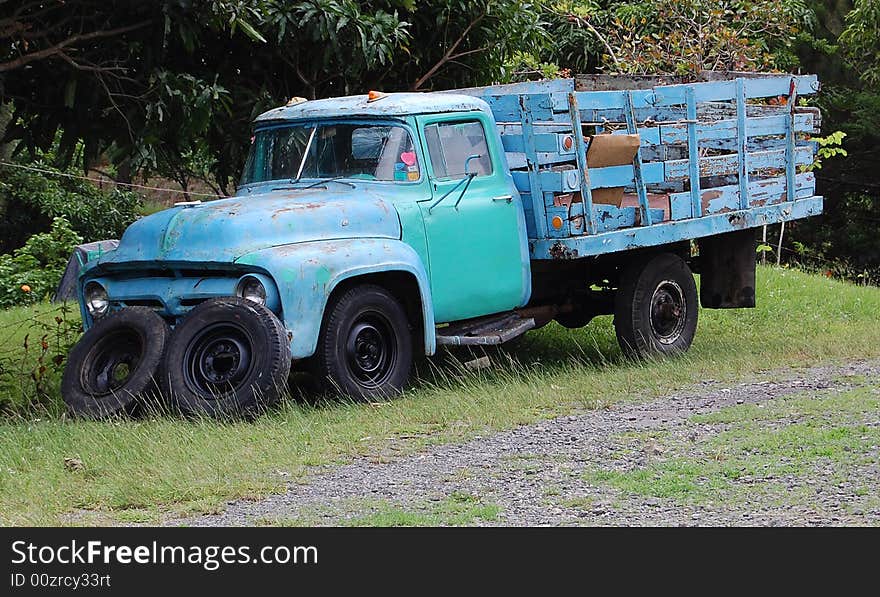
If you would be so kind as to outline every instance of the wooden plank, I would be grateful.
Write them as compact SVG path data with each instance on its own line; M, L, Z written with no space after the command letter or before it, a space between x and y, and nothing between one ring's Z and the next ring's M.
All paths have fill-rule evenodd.
M564 164L569 164L574 165L575 156L571 154L545 153L537 153L536 156L538 164L544 166L548 166ZM525 153L505 153L508 164L508 168L513 170L518 169L527 169L527 159Z
M748 161L746 119L747 119L746 102L745 80L739 77L736 81L737 131L738 170L737 172L739 188L739 207L742 209L747 209L749 205L749 166Z
M632 165L623 165L590 169L589 180L591 189L617 187L629 187L635 185L635 178ZM581 179L576 169L560 171L541 170L538 175L541 189L546 192L563 193L580 191ZM663 162L650 162L643 164L642 173L643 180L647 184L657 184L665 182L665 168ZM513 171L511 173L517 188L527 192L531 187L529 172L523 171Z
M638 131L644 144L651 145L687 143L688 139L688 129L690 125L686 123L680 124L676 123L649 127L639 127ZM711 122L700 122L696 123L697 138L699 143L714 140L721 140L736 143L733 139L736 133L737 121L730 119ZM785 135L788 115L775 116L749 117L746 122L747 137L777 135ZM795 120L795 128L797 132L811 133L814 129L814 115L798 113ZM612 134L629 134L625 129L617 129ZM688 115L686 120L693 120Z
M454 89L441 93L458 93L483 98L492 98L500 96L527 94L547 94L555 92L567 93L575 90L575 79L551 79L540 81L533 81L477 87Z
M744 96L748 99L786 96L790 95L792 80L801 94L810 94L818 91L818 81L815 75L790 76L786 75L756 78L665 86L654 88L654 106L680 105L686 103L686 88L693 88L698 103L714 101L730 101L736 98L736 80L744 80Z
M702 215L700 196L700 169L702 165L699 158L699 149L697 127L697 110L696 97L693 89L689 89L686 95L687 114L689 122L687 126L688 158L687 162L688 170L688 175L691 198L691 209L692 217L698 217Z
M641 147L639 147L636 152L633 162L633 168L634 182L640 205L640 225L649 227L652 223L652 216L647 196L643 174L643 166L641 154ZM637 134L636 122L634 110L635 102L637 97L640 92L634 91L627 91L625 97L625 115L627 118L627 128L631 134Z
M795 154L796 134L794 128L796 104L798 93L798 85L795 77L792 77L788 95L788 104L790 111L789 119L787 123L786 136L786 163L787 195L788 201L793 201L795 194L795 186L796 170L794 162L795 160Z
M573 160L575 151L572 143L571 149L566 150L563 144L565 139L572 137L571 132L563 133L545 133L538 128L532 127L535 132L532 138L532 144L535 152L558 153L568 154L572 157L568 158ZM500 135L505 152L520 153L525 153L525 137L522 134L510 133Z
M636 207L623 207L601 204L594 204L593 211L598 233L634 226L636 221ZM585 223L583 203L572 203L569 210L570 228L570 235L575 236L585 234Z
M590 175L590 170L587 165L586 152L586 143L584 142L583 129L580 118L579 107L576 93L572 92L568 95L569 103L569 112L572 123L573 139L578 168L580 175L580 189L585 217L585 232L593 235L596 231L596 221L594 217Z
M703 177L735 174L739 173L739 154L726 154L728 155L710 156L699 159L699 175ZM760 170L774 168L785 169L787 156L785 148L767 151L749 153L749 172L755 172ZM664 162L666 181L685 179L689 177L691 161L687 160L671 160ZM797 147L795 155L797 166L807 165L813 162L813 152L808 146Z
M558 206L551 205L545 206L549 237L562 238L570 236L570 228L568 220L569 216L569 212L568 207ZM562 224L561 228L556 228L552 225L552 221L556 217L560 217Z
M488 103L497 122L520 122L520 102L527 102L531 107L530 115L532 123L547 121L553 121L571 123L567 115L554 115L549 94L522 94L520 95L509 95L484 98Z
M533 145L525 144L528 172L528 181L535 229L538 237L547 237L547 222L540 178L538 170L539 166ZM537 101L534 96L524 95L519 97L519 118L521 123L523 135L528 139L534 135L533 125L533 111L532 102Z
M738 184L704 189L701 194L701 203L704 214L712 214L723 213L740 210L740 189ZM753 206L761 206L774 204L787 201L787 182L784 176L767 179L752 181L749 186L748 192ZM815 175L811 172L797 174L795 186L795 199L811 197L815 192ZM690 200L689 193L678 193L670 196L671 202L686 197Z
M688 193L678 193L674 194L670 194L670 220L679 220L692 218L694 213L692 203Z
M580 110L605 110L610 109L623 110L626 117L625 111L630 109L628 101L632 103L632 109L654 108L654 90L636 90L626 91L620 90L618 91L597 91L575 92L578 106ZM556 111L560 111L563 106L568 107L568 94L551 93L551 101Z
M648 227L635 227L592 235L585 235L559 239L534 239L529 246L531 258L541 260L575 259L645 247L657 246L745 229L818 215L822 212L823 197L813 196L789 202L762 206L754 206L750 209L675 221L664 222Z
M689 159L660 162L645 162L642 166L644 184L660 184L689 178ZM623 165L590 169L590 188L630 187L636 184L632 165ZM544 191L557 193L576 191L580 190L580 180L575 169L560 171L541 170L539 174L541 187ZM737 173L738 154L723 155L700 158L700 177L720 176ZM764 169L775 168L784 169L786 162L785 148L750 153L750 172L756 172ZM810 164L813 160L813 153L810 145L796 147L795 164L801 166ZM525 171L513 171L512 175L517 188L524 192L528 192L530 188L529 173Z
M789 118L787 115L779 116L749 117L746 121L746 133L748 137L777 135L784 135L786 131L786 123ZM701 122L697 124L697 134L699 142L718 139L732 140L737 130L737 120L721 120L709 123ZM687 124L672 124L660 126L660 143L683 143L687 141ZM813 116L809 114L798 114L795 123L795 130L799 132L809 132L813 130Z

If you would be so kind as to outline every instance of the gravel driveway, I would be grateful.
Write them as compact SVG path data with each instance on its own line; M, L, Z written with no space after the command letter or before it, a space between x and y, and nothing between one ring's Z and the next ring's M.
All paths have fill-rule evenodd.
M880 386L880 361L870 361L764 373L734 386L711 382L651 401L636 400L604 409L548 420L455 445L435 447L397 459L390 445L387 459L359 459L347 465L316 468L304 484L291 484L288 492L256 501L234 501L221 514L171 520L167 524L201 526L270 524L289 525L398 524L541 525L880 525L880 412L876 407Z

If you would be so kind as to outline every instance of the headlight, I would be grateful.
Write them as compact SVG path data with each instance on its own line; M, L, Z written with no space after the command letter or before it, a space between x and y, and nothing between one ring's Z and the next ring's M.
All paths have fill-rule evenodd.
M106 291L103 286L96 282L89 282L86 286L84 291L85 305L90 315L94 318L98 318L104 316L107 312L109 308L109 298Z
M266 305L267 297L267 293L263 284L257 278L248 276L242 279L238 284L236 291L237 296L262 305Z

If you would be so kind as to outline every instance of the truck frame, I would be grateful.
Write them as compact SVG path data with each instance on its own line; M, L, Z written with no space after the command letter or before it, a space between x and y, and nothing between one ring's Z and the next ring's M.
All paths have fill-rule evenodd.
M243 181L234 197L205 203L187 202L134 223L115 248L86 263L79 277L79 296L86 333L71 353L61 388L72 412L90 417L133 411L154 400L169 401L183 412L225 416L273 402L283 393L292 361L306 364L329 389L358 398L374 399L399 393L409 381L414 357L434 354L440 345L498 345L554 320L567 327L583 327L596 315L613 314L620 347L630 356L669 355L687 350L694 338L699 308L755 307L756 228L822 213L811 171L817 146L808 137L820 129L820 112L798 101L820 89L815 76L713 73L708 81L683 83L655 77L594 76L428 93L379 94L309 101L297 98L258 117ZM701 274L699 297L693 273Z

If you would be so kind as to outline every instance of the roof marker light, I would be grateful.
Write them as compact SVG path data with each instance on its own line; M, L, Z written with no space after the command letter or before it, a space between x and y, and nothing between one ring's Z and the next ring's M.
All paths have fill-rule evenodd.
M296 96L295 96L290 98L290 99L286 104L287 107L293 106L307 101L307 99L302 97Z
M368 93L367 102L373 102L388 96L388 94L379 91L371 90Z

